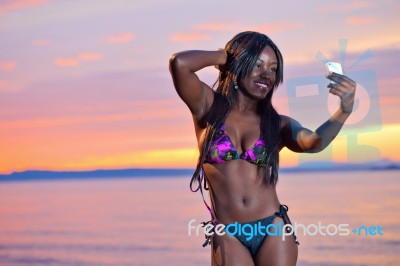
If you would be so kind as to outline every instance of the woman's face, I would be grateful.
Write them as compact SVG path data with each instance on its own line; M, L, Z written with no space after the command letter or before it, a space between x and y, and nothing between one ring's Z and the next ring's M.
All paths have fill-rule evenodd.
M252 70L248 75L241 79L238 85L242 91L251 97L261 100L265 98L270 90L272 90L275 83L278 66L278 61L276 55L274 51L270 46L266 46L262 51L257 61Z

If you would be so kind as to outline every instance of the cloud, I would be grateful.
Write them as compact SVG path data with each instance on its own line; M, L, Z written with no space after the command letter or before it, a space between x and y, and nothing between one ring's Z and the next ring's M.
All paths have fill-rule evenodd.
M74 67L78 65L79 64L78 60L77 60L73 58L56 58L54 61L55 64L60 67Z
M134 36L133 34L129 32L125 32L125 33L116 34L107 36L105 38L105 42L111 44L119 44L131 42L134 38Z
M36 39L32 40L32 45L37 46L49 46L50 44L50 40L46 39Z
M211 39L211 36L207 34L192 32L189 32L185 33L176 33L170 36L170 40L176 42L184 42L203 41L207 41Z
M24 128L28 129L37 128L50 127L65 126L80 125L90 123L101 123L108 122L106 123L114 122L134 120L136 117L131 113L121 113L117 114L112 114L90 115L85 115L75 116L69 117L65 115L54 118L46 118L24 119L8 121L3 121L0 126L0 129L4 130L7 129Z
M212 39L212 34L218 32L238 32L252 30L252 31L265 32L269 34L285 31L285 30L296 29L304 27L304 23L280 22L274 23L261 24L249 25L242 25L231 23L204 23L193 25L190 31L183 33L175 33L170 36L170 40L176 42L184 42L203 41L207 41Z
M0 71L9 72L9 71L13 71L16 67L16 62L11 60L7 60L5 61L0 61Z
M124 126L133 127L138 123L143 123L142 129L136 128L138 132L156 124L162 126L168 127L169 122L174 122L177 127L177 119L190 121L189 111L183 103L181 103L178 97L171 99L133 99L128 95L121 95L113 99L112 97L95 97L96 88L88 90L83 86L76 88L70 88L70 92L60 91L54 87L50 89L46 89L41 88L34 93L26 91L19 91L12 94L4 95L5 101L2 107L7 107L7 110L1 110L0 115L0 132L5 129L26 128L41 128L48 127L82 125L123 122ZM30 105L25 107L23 98L30 99ZM163 129L164 133L174 129ZM76 104L71 106L75 99ZM104 94L101 90L98 94ZM35 93L40 93L40 95L35 95ZM107 131L112 129L102 129Z
M348 17L346 20L346 24L353 26L367 25L371 24L375 22L375 18L366 16L351 16L353 17Z
M72 58L59 57L54 60L55 65L59 66L60 67L74 67L78 66L80 62L89 61L97 61L102 59L103 58L103 54L96 52L83 52Z
M21 9L29 8L30 7L44 4L48 2L48 0L16 0L12 1L6 1L5 3L1 3L0 6L0 15L2 15L10 11Z
M164 117L169 113L176 117L180 114L169 112L165 113L166 107L162 103L158 102L161 99L174 99L168 106L175 107L180 106L185 108L183 102L179 101L169 76L162 76L157 74L164 70L167 75L167 69L144 69L142 70L136 70L117 72L103 72L95 74L94 73L80 76L72 79L68 77L47 77L47 79L34 82L23 87L23 89L17 92L10 93L8 88L11 84L5 80L4 85L0 91L0 120L5 117L8 119L16 119L22 117L52 117L60 115L81 115L84 113L89 113L101 111L108 113L120 112L125 113L129 110L136 110L149 107L149 111L156 112L150 117ZM145 115L141 112L140 116Z
M78 55L78 59L82 61L95 61L99 60L103 58L103 55L100 53L87 52L85 53L81 53Z

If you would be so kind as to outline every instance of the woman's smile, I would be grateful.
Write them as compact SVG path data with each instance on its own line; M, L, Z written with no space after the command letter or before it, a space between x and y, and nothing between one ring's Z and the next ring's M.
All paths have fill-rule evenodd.
M270 85L265 82L255 81L254 84L255 82L256 86L258 86L260 90L267 91L268 91L269 87L269 86Z

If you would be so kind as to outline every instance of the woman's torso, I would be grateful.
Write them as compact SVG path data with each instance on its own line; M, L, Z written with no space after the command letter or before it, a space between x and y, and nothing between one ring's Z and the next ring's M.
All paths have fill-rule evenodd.
M276 192L275 186L269 184L264 180L263 173L263 169L255 164L243 159L235 159L220 163L203 163L203 169L209 183L210 189L210 194L213 202L217 220L221 223L246 222L252 221L272 215L278 209L280 204ZM236 150L238 154L241 154L252 146L260 137L260 121L258 115L251 113L245 113L232 110L229 114L224 123L225 127L225 131ZM205 129L195 124L196 134L198 139L198 143L202 143L204 137Z

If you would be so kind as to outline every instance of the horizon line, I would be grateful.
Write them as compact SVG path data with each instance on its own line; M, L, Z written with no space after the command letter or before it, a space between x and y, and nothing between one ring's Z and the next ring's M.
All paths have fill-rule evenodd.
M351 170L353 169L346 169L346 167L352 166L352 167L356 166L361 167L354 170L373 170L377 168L382 169L387 168L400 169L400 161L395 161L385 158L380 160L357 162L339 162L323 161L307 162L301 163L295 166L283 167L279 167L279 170L286 171L303 171L307 170L311 171L326 170ZM16 170L9 172L4 173L0 172L0 176L9 176L21 174L26 173L72 173L85 173L121 171L194 171L196 167L175 167L171 168L161 167L133 167L129 168L106 168L88 169L82 170L76 169L62 170L40 169L34 169ZM378 164L383 162L387 165ZM365 164L372 163L372 165L367 165ZM339 165L340 169L336 169Z

